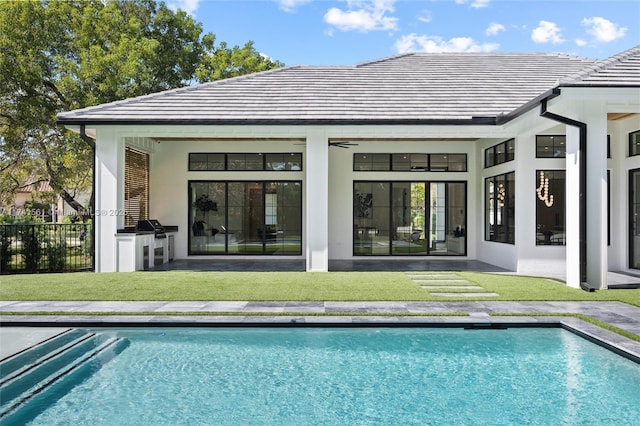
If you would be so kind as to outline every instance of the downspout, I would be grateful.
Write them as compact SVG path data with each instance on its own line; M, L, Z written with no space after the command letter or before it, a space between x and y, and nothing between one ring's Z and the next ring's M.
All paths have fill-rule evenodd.
M541 99L541 111L540 116L568 125L579 128L579 150L578 148L579 159L578 165L579 171L579 209L581 213L579 217L579 251L580 283L581 287L586 290L592 290L582 284L587 282L586 256L587 250L587 195L586 191L587 173L586 161L587 159L587 125L585 123L552 113L547 110L549 97ZM559 89L554 97L560 94Z
M95 154L96 146L95 141L86 134L86 129L84 124L80 124L80 136L90 147L92 151L92 187L91 196L89 204L90 216L92 219L90 237L91 244L90 248L92 256L91 257L91 270L95 272L95 219L95 201L96 179L95 173L96 171Z

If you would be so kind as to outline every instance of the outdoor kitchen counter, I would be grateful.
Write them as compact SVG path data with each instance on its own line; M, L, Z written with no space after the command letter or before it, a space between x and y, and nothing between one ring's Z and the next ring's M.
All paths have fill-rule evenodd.
M137 231L134 229L124 229L118 230L116 234L117 250L117 271L122 272L128 272L151 269L158 265L166 263L173 260L174 242L174 237L178 230L178 226L166 226L164 230L163 237L157 237L153 231Z

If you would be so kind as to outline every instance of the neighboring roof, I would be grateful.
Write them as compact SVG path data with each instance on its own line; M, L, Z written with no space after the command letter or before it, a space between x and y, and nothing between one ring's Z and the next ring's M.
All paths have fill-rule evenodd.
M442 122L492 124L496 118L517 110L558 85L560 80L589 82L598 76L601 80L617 76L630 60L637 61L637 47L634 53L621 58L614 57L606 61L598 61L561 54L497 53L411 53L350 66L293 66L154 94L59 114L59 124L293 124L438 123ZM634 67L627 78L637 78L638 70Z
M640 87L640 45L601 61L599 61L576 74L561 80L561 86L599 86L614 87L618 86L625 87Z
M41 180L27 185L21 188L16 192L21 193L44 192L49 192L54 191L50 184L48 180ZM35 176L30 176L29 180L35 179Z

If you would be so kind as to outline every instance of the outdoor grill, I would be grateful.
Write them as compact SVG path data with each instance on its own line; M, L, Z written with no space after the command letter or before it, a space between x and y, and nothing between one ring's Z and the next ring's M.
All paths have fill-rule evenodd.
M154 219L149 219L147 220L140 220L137 222L136 231L146 231L153 232L156 239L166 238L165 227L161 225L159 221Z

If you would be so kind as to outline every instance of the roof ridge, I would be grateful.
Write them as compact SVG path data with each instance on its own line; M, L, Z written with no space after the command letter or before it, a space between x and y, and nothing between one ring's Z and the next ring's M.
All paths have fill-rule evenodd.
M564 78L560 79L559 83L577 83L599 72L625 60L634 55L640 55L640 44L624 51L611 56L605 59L596 61L582 70L569 75Z
M64 111L59 114L71 113L100 111L100 110L114 106L123 105L142 100L151 99L173 93L184 92L188 92L209 86L226 84L231 81L235 81L250 77L278 72L289 69L301 68L301 65L293 65L252 73L217 80L191 85L174 88L152 93L105 103L68 111Z
M430 56L469 56L474 55L492 57L521 56L527 56L531 57L540 56L564 58L568 59L593 61L593 59L576 55L559 52L432 52L419 51L415 52L409 52L358 63L353 66L357 68L392 61L406 57L413 56L421 57Z
M353 67L357 68L375 64L389 61L394 60L408 56L414 56L414 55L419 52L407 52L409 53L404 53L390 56L371 60L366 61L355 64Z

